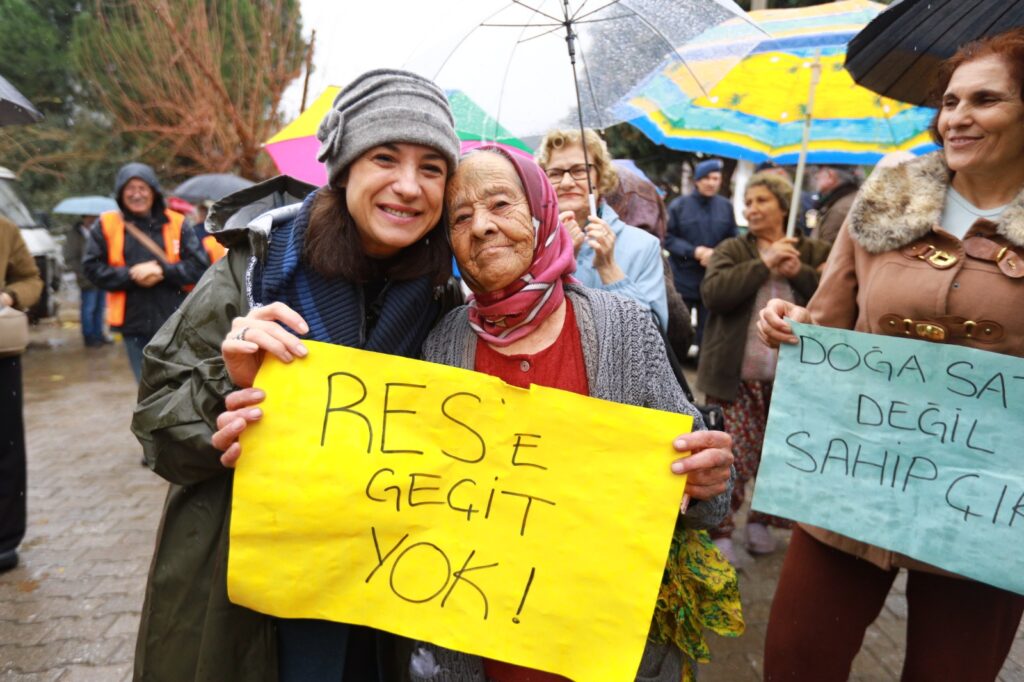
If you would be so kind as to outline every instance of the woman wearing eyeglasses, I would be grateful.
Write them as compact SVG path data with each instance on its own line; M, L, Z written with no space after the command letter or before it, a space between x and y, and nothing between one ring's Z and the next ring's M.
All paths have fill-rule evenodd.
M601 196L617 187L617 176L605 143L593 130L586 129L582 136L579 130L553 130L546 135L537 151L537 160L556 190L561 220L573 238L577 265L575 275L585 286L607 290L643 303L654 312L663 330L667 328L668 312L660 243L657 238L638 228L625 224ZM588 197L588 174L598 208L598 215L591 215ZM583 145L585 139L586 157Z

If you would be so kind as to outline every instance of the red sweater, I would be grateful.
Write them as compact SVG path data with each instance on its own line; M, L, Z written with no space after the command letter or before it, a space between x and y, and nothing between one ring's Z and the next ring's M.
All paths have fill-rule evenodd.
M524 388L532 384L565 390L589 396L589 389L581 344L573 308L566 298L566 315L562 330L553 345L535 354L502 355L481 340L477 341L475 370L500 378L509 384ZM566 677L489 659L484 659L485 672L489 680L496 682L569 682Z

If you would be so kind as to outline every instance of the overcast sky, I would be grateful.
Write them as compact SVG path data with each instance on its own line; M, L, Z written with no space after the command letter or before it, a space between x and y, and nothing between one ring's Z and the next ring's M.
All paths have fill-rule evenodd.
M301 0L304 30L307 39L312 29L316 28L316 43L314 57L314 69L310 77L307 104L315 99L327 85L344 85L361 73L374 67L402 67L412 52L436 38L439 27L445 26L445 18L456 15L460 7L473 6L472 2L452 0L356 0L348 2L333 0ZM299 112L303 84L300 76L286 92L283 109L289 119Z
M560 31L534 30L542 39L516 42L529 32L516 28L479 30L478 24L487 17L500 24L541 23L549 21L506 0L358 0L342 3L332 0L301 0L305 35L316 29L314 69L310 78L307 105L329 85L343 86L368 69L384 67L406 67L435 79L443 89L458 88L519 137L539 133L554 127L569 115L575 102L575 91L564 38ZM302 89L301 77L287 90L282 107L288 120L299 113ZM558 0L536 0L530 5L538 5L547 12L560 12ZM589 45L585 31L581 31L580 50Z

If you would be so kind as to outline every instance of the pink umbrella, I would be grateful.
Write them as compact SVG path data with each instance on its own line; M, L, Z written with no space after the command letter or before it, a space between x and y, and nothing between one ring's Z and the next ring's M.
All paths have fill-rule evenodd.
M327 174L324 166L316 159L320 144L316 137L316 132L322 119L330 109L340 87L330 85L300 116L265 143L265 149L272 158L281 173L318 186L326 184ZM533 159L531 155L522 149L498 142L486 142L475 139L462 141L461 148L463 154L484 144L496 144L510 153Z

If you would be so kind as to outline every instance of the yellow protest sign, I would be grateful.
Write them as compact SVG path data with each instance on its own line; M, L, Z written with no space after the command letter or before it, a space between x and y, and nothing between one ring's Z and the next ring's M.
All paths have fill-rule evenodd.
M691 429L691 417L617 404L537 386L525 391L478 372L312 342L308 358L285 365L268 358L255 383L267 391L264 419L246 432L234 482L228 584L231 601L268 614L363 624L447 647L566 675L577 682L633 680L641 657L685 481L670 473L674 437Z

